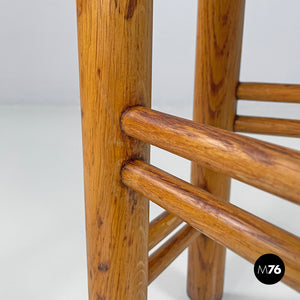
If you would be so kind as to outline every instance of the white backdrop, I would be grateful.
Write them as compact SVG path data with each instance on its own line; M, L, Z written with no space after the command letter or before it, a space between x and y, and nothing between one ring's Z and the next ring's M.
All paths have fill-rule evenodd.
M53 105L70 105L79 103L76 27L76 13L75 0L0 0L0 104L30 104ZM246 8L245 28L241 80L300 83L300 62L299 58L300 48L300 22L299 18L300 0L248 0ZM193 89L194 59L197 0L186 1L174 0L154 0L154 37L153 60L153 105L179 105L192 103Z

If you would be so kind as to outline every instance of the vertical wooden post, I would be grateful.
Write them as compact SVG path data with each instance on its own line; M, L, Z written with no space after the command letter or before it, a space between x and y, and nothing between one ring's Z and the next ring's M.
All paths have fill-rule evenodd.
M198 0L198 14L197 37L195 83L194 106L194 120L198 122L229 130L233 130L236 107L236 89L239 77L241 49L245 0ZM223 286L225 255L225 249L206 236L202 235L193 242L189 248L188 277L188 284L187 288L189 296L194 300L204 300L221 299L223 291ZM205 188L213 194L229 201L230 183L230 178L216 173L192 163L192 183Z
M147 299L148 265L148 202L121 183L120 173L123 163L133 157L148 161L149 147L143 143L129 138L120 130L120 116L127 107L138 104L150 107L151 87L152 27L152 0L77 0L78 35L81 97L85 195L89 296L90 300Z

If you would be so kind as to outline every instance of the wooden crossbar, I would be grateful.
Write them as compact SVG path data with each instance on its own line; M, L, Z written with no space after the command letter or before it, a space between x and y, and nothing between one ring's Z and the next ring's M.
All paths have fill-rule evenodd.
M148 273L151 281L193 240L189 250L187 289L190 299L222 299L225 252L223 244L253 263L262 254L270 252L280 255L286 265L286 275L282 280L299 291L300 285L299 238L284 231L228 203L230 187L230 176L296 203L300 204L299 152L232 133L236 111L236 99L241 98L266 101L300 102L300 85L283 85L248 83L239 83L239 76L245 0L198 0L198 14L194 103L193 114L194 122L146 109L151 106L152 33L153 23L153 0L110 1L90 0L77 0L79 64L84 173L88 282L90 300L101 299L147 300ZM211 194L148 165L150 150L150 143L193 161L191 182L209 190ZM151 224L149 240L148 202L143 195L153 200L178 218L165 214ZM148 249L167 236L171 228L179 223L179 218L203 233L186 226L172 237L148 258ZM127 162L137 158L145 162ZM171 217L173 226L165 226ZM222 200L212 195L220 196Z
M182 223L182 220L175 215L169 213L169 212L165 211L162 213L153 220L151 222L149 225L149 251L165 238L177 227Z
M241 116L237 116L235 120L234 130L238 132L255 133L273 135L293 137L300 137L300 120L293 120L273 118L255 117Z
M129 135L136 138L164 149L191 160L199 164L247 183L274 194L285 198L293 202L300 204L300 152L290 149L240 135L210 126L201 124L159 112L139 106L135 106L126 110L123 114L121 122L123 130Z
M177 215L183 220L206 235L253 263L263 254L268 253L273 253L281 257L285 264L286 272L283 281L294 289L300 291L300 258L298 254L300 253L300 238L257 217L227 202L221 200L204 190L194 186L165 172L143 162L138 160L129 163L124 166L122 170L122 180L124 184L145 196L172 213Z
M199 236L200 232L188 225L186 225L176 233L149 257L148 278L148 285L175 260L181 253L184 249L188 247L195 238Z
M284 102L296 103L300 103L300 85L292 84L280 84L260 83L240 82L237 88L237 98L240 99L261 101Z

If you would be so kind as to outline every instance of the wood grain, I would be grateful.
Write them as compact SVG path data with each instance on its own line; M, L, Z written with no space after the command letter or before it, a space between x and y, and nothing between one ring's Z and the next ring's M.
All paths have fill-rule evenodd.
M237 98L240 99L261 101L284 102L296 103L300 103L300 85L294 84L279 84L248 82L240 82L237 88Z
M284 262L286 271L283 280L287 284L298 291L300 291L300 238L245 211L228 202L222 200L201 188L192 185L167 173L141 161L133 161L124 166L122 173L122 179L125 184L137 191L165 209L176 215L189 224L217 242L230 249L244 258L253 263L262 255L266 253L273 253L279 256Z
M187 248L194 239L199 236L200 233L189 225L186 225L176 233L149 257L149 274L148 281L149 279L149 284L159 276L177 257L181 254L183 250Z
M80 90L81 96L84 169L88 272L89 300L104 300L129 299L138 300L147 298L148 254L148 202L121 183L120 172L123 162L133 158L139 158L147 161L149 156L149 146L139 141L131 139L121 131L119 122L122 111L129 106L137 104L150 106L151 87L152 17L152 0L131 1L85 0L77 0L78 36L80 75Z
M166 211L162 213L153 220L151 222L149 226L149 251L165 238L175 229L182 223L182 220L176 216Z
M235 122L234 127L234 131L239 132L254 133L272 135L292 137L300 137L300 121L298 120L281 119L275 118L255 117L241 116L237 116Z
M245 0L198 0L198 12L196 52L195 79L193 121L214 126L232 131L236 108L236 89L239 79L241 48L243 28ZM188 294L194 300L212 300L221 299L223 291L223 284L225 256L225 249L202 234L189 248L188 273ZM229 201L230 185L230 178L192 162L191 182L208 190L213 194Z
M300 205L300 151L290 149L241 135L232 132L162 113L139 106L128 109L123 115L121 121L123 130L129 135L133 137L156 146L193 161L208 168L227 175L294 202Z

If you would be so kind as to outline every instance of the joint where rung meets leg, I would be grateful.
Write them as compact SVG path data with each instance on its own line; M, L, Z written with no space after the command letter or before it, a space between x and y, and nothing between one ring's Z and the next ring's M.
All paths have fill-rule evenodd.
M152 0L122 1L77 0L78 37L82 123L86 224L88 279L89 300L105 299L110 300L146 300L148 280L148 201L121 183L120 172L123 162L137 156L145 161L149 161L149 145L131 139L122 132L119 121L122 113L127 107L139 104L150 108L151 96L152 41L152 17L153 7Z

